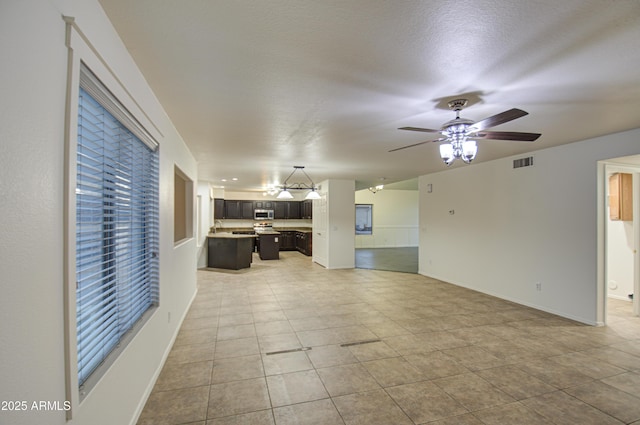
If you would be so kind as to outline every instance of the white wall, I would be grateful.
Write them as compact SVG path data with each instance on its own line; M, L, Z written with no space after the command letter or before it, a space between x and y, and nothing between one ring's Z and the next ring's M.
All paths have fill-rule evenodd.
M336 180L323 181L319 186L322 199L314 201L313 210L313 261L330 269L355 268L355 244L354 240L355 226L355 182L351 180Z
M355 235L355 248L413 247L418 246L419 237L418 230L418 208L419 192L415 190L381 190L375 194L367 189L355 192L355 204L373 204L373 228L372 235Z
M196 291L196 255L195 238L173 247L173 170L176 163L191 179L196 180L196 162L175 130L95 0L5 0L0 3L0 49L3 59L0 75L1 92L0 109L2 152L0 156L1 221L0 280L0 400L50 401L63 403L66 399L65 383L64 260L65 111L67 71L67 53L63 15L73 16L89 41L148 115L148 119L157 127L154 132L160 135L160 307L84 401L73 409L74 420L66 422L64 411L0 412L0 423L13 425L32 424L112 425L133 423L143 404L184 315Z
M534 152L535 166L512 170L512 158L464 166L420 177L420 243L419 266L420 273L587 323L597 324L596 306L598 294L596 266L597 252L597 160L640 153L640 130L636 130L610 135ZM433 192L427 193L426 184L432 184ZM536 283L541 283L541 291L536 290Z
M355 182L351 180L329 180L327 183L327 198L328 220L327 224L328 246L328 261L327 268L335 269L340 268L355 268L354 236L355 230Z

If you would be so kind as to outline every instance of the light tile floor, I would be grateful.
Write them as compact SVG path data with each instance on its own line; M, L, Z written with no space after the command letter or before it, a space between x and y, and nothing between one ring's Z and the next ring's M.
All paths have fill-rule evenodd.
M374 270L326 270L298 252L282 252L280 261L262 261L255 257L252 268L238 271L198 270L199 291L184 322L174 346L139 419L138 425L178 424L211 425L456 424L640 424L640 318L632 317L630 302L610 300L608 327L592 327L418 275Z
M355 251L355 268L382 270L413 273L418 273L418 247L400 247L398 248L357 248Z

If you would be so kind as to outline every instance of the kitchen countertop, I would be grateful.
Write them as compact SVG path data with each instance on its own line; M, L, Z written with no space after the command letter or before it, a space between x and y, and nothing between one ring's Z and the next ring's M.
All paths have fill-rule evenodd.
M209 233L206 237L213 238L222 238L231 239L250 238L254 238L258 235L252 234L254 235L248 234L234 234L230 232L219 232L215 233Z
M217 233L209 233L209 235L224 234L241 231L244 232L251 232L255 230L251 227L226 227L221 229L219 227ZM312 228L308 227L274 227L272 231L278 232L295 231L300 232L304 232L308 233L312 232Z

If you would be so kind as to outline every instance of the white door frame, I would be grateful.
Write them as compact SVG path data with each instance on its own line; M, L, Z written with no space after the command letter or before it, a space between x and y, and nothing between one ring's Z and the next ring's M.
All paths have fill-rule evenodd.
M598 161L597 166L597 283L597 300L596 321L599 326L606 325L608 288L607 287L607 203L608 168L615 166L617 169L625 167L633 176L633 214L634 254L633 268L634 284L633 315L640 316L640 256L638 252L640 245L640 166L632 164L625 164L623 159Z

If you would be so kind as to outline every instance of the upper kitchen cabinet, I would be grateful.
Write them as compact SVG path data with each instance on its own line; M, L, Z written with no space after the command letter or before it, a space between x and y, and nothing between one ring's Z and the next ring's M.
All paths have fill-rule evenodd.
M300 201L276 201L274 208L274 219L300 219Z
M288 201L289 205L288 217L286 218L293 219L300 219L301 217L301 203L298 201Z
M274 209L274 205L275 201L255 201L254 204L255 209L264 209L269 210Z
M313 200L305 200L300 203L300 218L305 219L312 219L313 205Z
M254 202L252 201L241 201L241 205L242 219L254 219Z
M217 198L215 199L214 200L214 220L224 219L225 217L225 203L224 199Z
M609 213L611 221L633 221L633 200L632 175L628 173L614 173L609 178Z
M254 201L232 200L224 200L225 212L225 219L241 219L252 220L254 217Z

